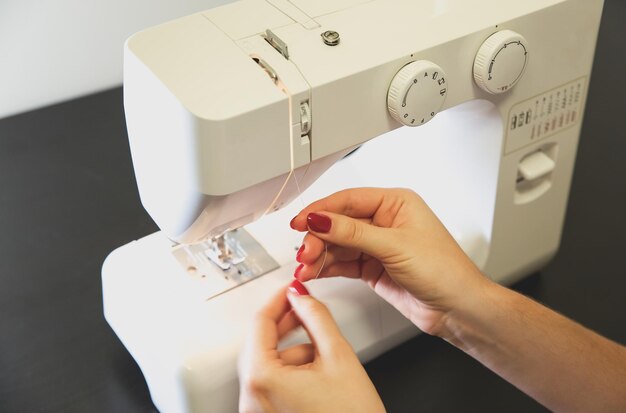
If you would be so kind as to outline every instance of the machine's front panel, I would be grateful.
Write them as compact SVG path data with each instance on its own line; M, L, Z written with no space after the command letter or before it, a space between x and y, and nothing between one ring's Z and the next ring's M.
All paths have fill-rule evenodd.
M537 141L548 138L563 130L579 124L582 116L588 78L585 76L514 105L509 112L506 133L506 154L527 146Z

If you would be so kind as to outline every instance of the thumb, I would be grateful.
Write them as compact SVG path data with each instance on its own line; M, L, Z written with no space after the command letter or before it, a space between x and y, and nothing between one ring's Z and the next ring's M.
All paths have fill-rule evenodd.
M348 216L326 212L319 213L309 213L307 217L307 223L309 231L319 238L340 246L359 250L375 258L380 259L384 256L389 248L396 244L392 239L392 229L379 227Z
M287 296L293 310L300 320L315 346L322 357L329 357L341 350L353 352L350 346L342 335L336 323L327 307L316 299L311 296L305 286L296 279L289 286Z

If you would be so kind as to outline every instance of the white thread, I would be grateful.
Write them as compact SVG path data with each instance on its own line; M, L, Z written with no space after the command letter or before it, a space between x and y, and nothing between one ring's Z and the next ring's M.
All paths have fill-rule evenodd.
M290 162L290 171L286 179L278 193L266 210L264 214L265 215L271 210L272 210L283 192L287 184L294 173L294 161L293 134L293 128L292 97L284 84L280 79L275 79L275 85L288 97L289 128Z
M301 203L303 208L305 207L305 204L303 200L302 193L298 180L297 175L295 172L293 176L296 184L296 188L298 192L298 197Z
M324 241L324 246L325 250L324 252L324 256L321 267L319 269L314 279L316 279L319 277L325 266L326 261L328 253L328 247L326 241Z
M295 182L298 193L298 197L304 209L305 205L303 199L302 193L295 170L294 154L293 127L293 119L292 96L283 82L278 77L275 81L275 85L288 97L289 117L289 123L290 153L290 172L282 187L265 212L264 215L268 213L274 206L282 194L292 175ZM324 243L324 256L321 267L319 269L314 279L317 279L323 270L324 269L328 253L328 246L325 240Z
M293 177L298 193L298 198L301 204L303 209L307 206L306 205L303 199L303 194L300 187L297 175L298 174L294 172ZM326 241L322 241L324 242L324 256L321 267L319 268L317 273L314 279L316 279L319 277L325 266L326 261L328 252L328 247Z

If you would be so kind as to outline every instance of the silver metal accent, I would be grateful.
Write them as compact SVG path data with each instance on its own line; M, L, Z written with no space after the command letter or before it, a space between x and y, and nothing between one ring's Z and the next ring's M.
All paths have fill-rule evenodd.
M267 29L264 37L267 42L287 59L289 59L288 47L286 43L282 40L274 33L269 29Z
M300 114L301 132L301 136L305 136L310 132L311 128L311 115L309 101L305 101L300 104Z
M229 231L218 237L191 245L176 245L172 250L173 255L189 275L198 280L205 283L214 284L207 289L208 293L207 299L213 298L269 272L279 268L279 265L258 242L245 229Z
M329 30L322 33L321 36L325 44L329 46L335 46L339 44L340 42L340 36L338 32L330 30Z
M210 243L209 248L205 250L205 253L211 261L219 266L223 270L228 270L233 266L235 266L243 262L246 258L245 252L238 248L237 241L232 239L234 237L228 232L212 239ZM231 248L231 244L235 244L235 249Z

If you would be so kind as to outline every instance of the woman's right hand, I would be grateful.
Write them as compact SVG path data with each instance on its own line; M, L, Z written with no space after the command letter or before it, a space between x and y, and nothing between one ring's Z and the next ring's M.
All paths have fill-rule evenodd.
M291 222L292 228L302 232L308 231L296 259L301 263L294 276L303 283L315 278L324 260L324 241L328 244L327 257L319 277L342 276L361 279L423 331L429 334L447 338L446 318L469 300L475 301L484 289L491 284L481 273L422 199L412 191L403 189L358 188L341 191L311 204L302 210Z
M299 281L305 281L314 278L323 261L324 241L328 244L328 256L320 277L343 276L363 279L379 294L425 332L442 337L470 355L552 411L626 411L625 387L626 383L626 349L546 308L534 301L488 280L470 260L419 196L407 190L366 188L342 191L309 205L293 219L292 228L307 232L299 259L304 264L297 274Z

